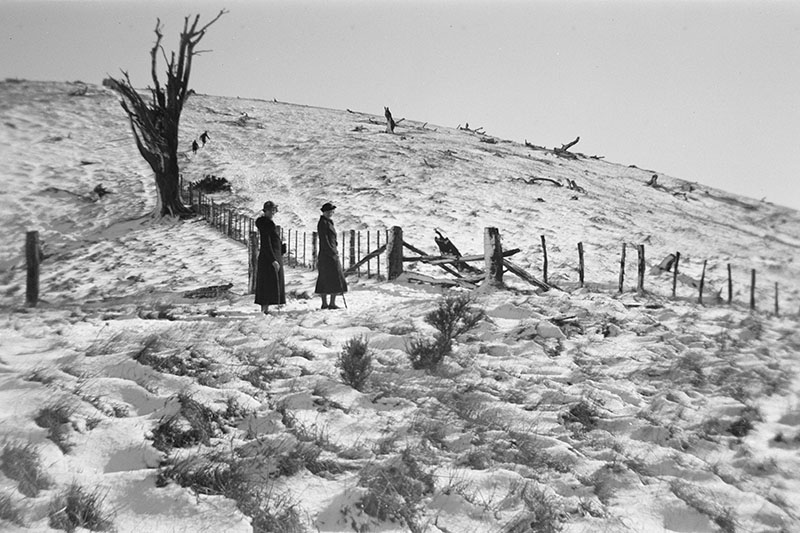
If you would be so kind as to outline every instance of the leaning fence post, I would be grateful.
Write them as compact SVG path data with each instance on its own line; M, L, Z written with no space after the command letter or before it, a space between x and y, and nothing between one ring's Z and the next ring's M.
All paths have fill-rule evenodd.
M545 236L541 234L541 240L543 255L543 281L546 285L548 282L548 263L546 243Z
M368 229L366 232L366 249L368 255L370 252L370 232ZM367 269L367 278L369 279L371 276L371 270L370 265L371 261L367 261L366 267Z
M494 227L486 227L484 231L484 258L486 277L484 283L493 286L498 286L502 285L503 279L503 258L499 230Z
M580 288L584 287L584 256L583 243L579 242L577 246L578 247L579 263L579 278Z
M26 298L26 306L34 307L38 304L39 288L40 266L41 255L38 231L28 231L26 234L26 253L27 275Z
M680 259L680 252L675 252L675 259L673 269L672 292L672 298L675 298L676 296L677 279Z
M625 266L626 256L626 243L622 242L622 247L620 264L619 281L619 287L618 289L621 294L624 289Z
M707 260L704 260L702 272L699 287L699 295L698 302L701 306L703 303L703 294L705 279Z
M751 273L751 279L750 302L750 310L756 310L755 296L756 274L756 270L752 268Z
M638 258L638 274L637 291L641 293L644 292L644 286L645 264L645 246L641 244L637 246Z
M389 280L395 279L403 273L403 232L401 227L397 226L392 226L387 243L387 256L388 272L387 276Z

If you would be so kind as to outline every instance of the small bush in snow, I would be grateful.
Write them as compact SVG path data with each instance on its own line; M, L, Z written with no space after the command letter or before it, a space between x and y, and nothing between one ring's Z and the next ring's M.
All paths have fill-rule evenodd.
M437 309L430 312L425 316L425 321L439 331L441 338L451 341L466 333L477 326L479 322L485 318L485 314L483 310L473 306L473 298L468 294L459 294L445 296L439 303Z
M413 368L431 370L436 369L447 355L452 352L452 341L476 327L479 322L486 317L484 311L473 306L473 298L467 294L460 294L456 295L449 295L440 300L437 308L425 315L425 321L438 330L432 340L418 337L411 340L407 345L407 352Z
M363 337L354 337L345 343L336 363L340 371L340 375L344 383L349 385L359 391L363 391L365 385L372 371L372 359L367 339Z
M90 491L74 482L65 490L54 497L51 501L49 507L49 524L52 528L65 530L70 532L80 528L88 529L94 531L107 531L112 529L112 522L111 513L103 508L104 497L99 490Z
M23 445L9 442L5 442L2 450L0 470L9 478L18 481L18 490L27 497L37 497L40 490L48 489L52 483L48 476L44 473L40 466L38 453L34 447L30 444Z

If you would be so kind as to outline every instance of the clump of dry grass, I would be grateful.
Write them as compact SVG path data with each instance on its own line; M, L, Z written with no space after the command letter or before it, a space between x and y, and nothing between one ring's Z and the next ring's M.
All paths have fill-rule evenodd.
M91 491L74 482L51 500L49 507L49 524L52 528L65 530L71 532L79 528L88 529L94 531L110 531L113 527L113 513L103 507L105 496L98 490Z
M52 482L40 466L38 451L30 444L22 444L10 442L4 442L1 458L0 470L9 478L18 482L18 490L27 497L37 497L40 490L51 488Z
M527 482L521 490L521 496L525 509L512 519L503 529L504 533L526 533L530 532L545 533L556 533L562 530L562 512L560 506L554 497L548 495L541 489Z
M584 400L581 400L580 402L572 406L566 413L562 413L560 417L565 424L577 424L584 431L591 431L597 426L598 414L595 408Z
M153 446L162 451L168 451L173 448L182 448L192 446L199 443L210 445L210 439L226 431L222 417L213 410L201 404L185 393L181 393L176 396L181 408L176 414L161 419L152 433Z
M432 474L423 470L411 449L407 448L399 455L381 464L370 464L361 471L359 484L368 490L360 502L365 513L380 520L403 521L412 532L422 531L418 523L417 517L421 510L421 501L427 495L434 492L434 480Z
M0 494L0 521L6 521L14 525L23 526L25 525L24 520L23 510L14 502L9 494Z
M249 457L243 457L236 452L213 452L205 454L195 454L180 458L168 458L160 466L156 483L157 487L163 487L171 480L200 494L213 495L222 495L235 501L242 512L251 517L251 522L254 532L265 533L298 533L307 531L302 522L298 504L285 492L278 492L269 476L278 474L280 469L278 455L281 445L273 447L261 448L259 454Z

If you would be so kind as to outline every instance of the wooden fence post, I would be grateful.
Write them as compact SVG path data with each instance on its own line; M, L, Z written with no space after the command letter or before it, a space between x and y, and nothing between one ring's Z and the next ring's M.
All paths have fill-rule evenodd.
M312 269L316 269L317 265L318 247L318 234L315 230L312 234Z
M623 242L622 247L620 264L619 281L619 285L618 290L621 294L624 290L625 265L626 259L626 243Z
M493 286L501 286L503 282L503 265L502 246L500 240L499 230L494 227L486 227L484 231L484 258L486 277L484 283Z
M545 236L541 234L541 240L543 255L543 281L546 285L548 282L548 263L546 243Z
M707 260L704 260L702 272L699 287L699 295L698 302L701 306L703 303L703 294L705 279Z
M680 252L675 252L675 259L673 269L672 292L672 298L675 298L676 296L677 279L680 259Z
M287 258L286 263L288 266L291 262L291 229L288 229L287 232L286 246L287 250Z
M295 230L295 265L298 266L300 265L298 249L299 251L298 244L298 238L299 230Z
M730 305L732 301L732 278L731 267L730 263L727 264L728 280L728 305Z
M34 307L38 305L39 289L40 265L41 255L39 237L38 231L28 231L26 234L26 254L27 274L26 297L26 306Z
M637 290L640 294L644 292L645 261L645 246L641 244L637 246L638 258L638 273Z
M379 281L380 279L380 255L378 255L376 259L377 259L377 264L376 262L377 268L376 275ZM380 237L381 233L380 230L377 230L376 235L377 244L377 248L380 248L380 243L381 239Z
M775 312L775 316L779 316L779 295L778 282L775 282L775 291L774 300Z
M303 235L303 266L307 268L308 265L306 257L306 233L304 230Z
M577 246L578 247L579 265L579 279L580 287L583 288L584 286L584 256L583 243L579 242Z
M356 232L352 228L349 232L350 241L349 244L349 263L348 267L353 267L356 262L356 236L355 238Z
M388 271L387 276L389 280L395 279L403 273L403 232L401 227L397 226L392 226L387 243L387 267Z
M361 258L361 234L360 229L357 234L357 239L356 260L358 262L360 262ZM357 277L360 278L360 266L357 270Z
M346 265L345 260L346 262L346 232L342 230L341 236L342 240L341 261L342 268L345 269Z
M250 295L255 293L258 261L259 243L259 236L257 232L251 231L249 234L248 253L248 286Z
M755 296L756 274L756 270L752 268L751 273L751 279L750 302L750 310L756 310Z
M367 230L366 235L366 247L367 253L370 253L370 232L371 231ZM367 268L367 279L371 278L371 270L370 265L371 261L368 261L366 266Z

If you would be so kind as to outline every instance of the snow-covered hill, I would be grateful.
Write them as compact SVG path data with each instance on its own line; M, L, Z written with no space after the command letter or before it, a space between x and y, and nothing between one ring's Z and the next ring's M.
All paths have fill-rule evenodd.
M286 279L293 299L273 316L263 317L246 294L247 259L245 247L221 236L199 220L154 223L145 215L154 205L154 181L136 149L126 120L114 94L92 85L84 96L70 96L73 84L8 80L0 84L0 173L5 181L0 208L0 431L6 438L0 459L0 510L17 508L25 527L47 529L50 502L71 482L103 490L119 531L230 531L269 528L270 518L282 516L288 530L553 531L792 531L800 528L800 423L797 310L800 303L800 215L794 210L733 195L659 173L584 155L568 160L548 150L408 119L387 135L382 116L264 101L193 95L182 116L183 178L194 181L210 173L230 180L233 192L217 198L254 214L267 198L281 205L276 220L286 228L312 232L323 201L337 203L337 230L403 227L407 241L433 252L433 228L442 228L464 253L482 253L484 226L499 227L505 248L522 248L514 261L538 276L541 268L540 235L547 236L551 279L564 289L541 294L512 279L510 291L480 291L475 304L487 311L487 320L456 344L455 354L434 374L411 369L406 352L409 339L434 331L423 319L443 293L435 287L353 278L347 311L325 312L311 298L315 273L291 268ZM621 243L645 244L649 266L680 250L682 272L697 279L705 259L711 294L727 286L727 264L733 266L735 305L697 306L695 288L683 283L675 301L667 298L672 276L648 274L649 295L615 294ZM270 489L258 502L222 489L182 488L172 481L158 488L182 457L205 457L216 465L263 459L247 472L269 473L260 484L247 477L241 487ZM153 436L173 414L189 425L189 396L221 417L198 443L153 448ZM375 371L364 393L341 383L334 362L348 338L365 335L374 351ZM44 241L40 308L24 309L24 233L36 228ZM27 441L52 482L33 494L9 465ZM404 511L392 519L369 505L375 477L396 474L382 486ZM195 300L185 297L185 290L227 283L233 287L219 299ZM43 407L68 406L58 432L41 427ZM577 289L577 242L585 243L587 289ZM750 270L756 268L758 313L748 313ZM205 130L212 139L194 155L190 142ZM781 317L771 316L775 283L780 287ZM579 191L534 178L576 183ZM112 193L99 198L92 190L99 183ZM408 481L419 493L397 489ZM657 173L658 188L645 185Z

